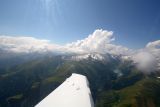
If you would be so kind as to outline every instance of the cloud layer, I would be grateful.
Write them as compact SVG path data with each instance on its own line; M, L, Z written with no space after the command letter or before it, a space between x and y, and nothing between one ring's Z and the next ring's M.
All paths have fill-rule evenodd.
M20 37L4 36L0 36L0 50L6 51L17 52L15 53L20 53L25 52L23 53L39 52L44 52L49 51L53 50L51 51L56 51L60 49L60 46L53 44L51 44L49 40L35 39L37 38L29 37Z
M102 30L103 29L100 29L96 30L86 38L82 40L78 40L75 42L69 43L63 46L51 43L50 42L49 40L37 39L33 37L22 37L4 36L0 36L0 49L3 50L15 52L19 52L17 53L24 52L28 53L33 52L49 52L47 51L56 52L65 52L84 53L92 53L94 52L99 53L103 53L120 54L125 55L129 53L130 51L131 50L127 48L119 45L115 45L111 42L115 40L115 39L112 31Z
M51 43L49 40L37 39L33 37L20 37L4 36L0 36L0 51L4 51L20 53L42 52L71 53L75 53L79 54L84 53L106 53L123 56L128 56L137 64L138 68L142 70L147 70L145 71L155 68L159 68L160 70L160 40L149 42L144 48L137 50L132 50L126 47L120 45L116 45L112 42L115 41L115 38L112 31L102 30L103 29L98 29L96 30L86 38L82 40L78 40L75 42L69 43L63 46Z

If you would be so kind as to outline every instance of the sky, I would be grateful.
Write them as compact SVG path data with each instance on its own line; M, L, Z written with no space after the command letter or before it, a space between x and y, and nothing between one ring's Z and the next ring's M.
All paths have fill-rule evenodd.
M160 0L0 0L0 35L19 36L29 36L34 37L40 39L45 39L49 40L54 43L59 44L64 44L73 42L88 37L88 35L93 33L97 29L101 29L111 31L113 31L113 35L115 36L115 44L126 46L130 48L137 49L144 47L148 42L154 41L160 39Z

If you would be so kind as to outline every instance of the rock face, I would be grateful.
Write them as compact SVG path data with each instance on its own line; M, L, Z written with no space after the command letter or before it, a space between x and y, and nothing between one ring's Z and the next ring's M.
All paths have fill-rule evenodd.
M34 107L94 107L94 105L93 101L89 87L89 85L88 81L86 77L82 75L73 73L70 77L65 80L62 84L51 93L39 103Z

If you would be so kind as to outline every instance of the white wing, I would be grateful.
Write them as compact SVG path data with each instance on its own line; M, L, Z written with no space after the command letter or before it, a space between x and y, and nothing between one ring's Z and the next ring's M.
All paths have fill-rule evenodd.
M87 78L84 76L79 74L75 74L75 72L73 75L68 78L57 88L52 92L38 104L34 107L94 107L94 105L93 101L89 87L89 84Z

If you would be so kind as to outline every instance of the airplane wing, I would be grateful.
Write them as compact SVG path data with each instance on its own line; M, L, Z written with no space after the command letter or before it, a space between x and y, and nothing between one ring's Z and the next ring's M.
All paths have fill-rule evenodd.
M52 92L45 98L34 107L94 107L94 105L93 101L89 87L89 85L88 81L86 77L82 75L73 73L70 77L65 80L61 85Z

